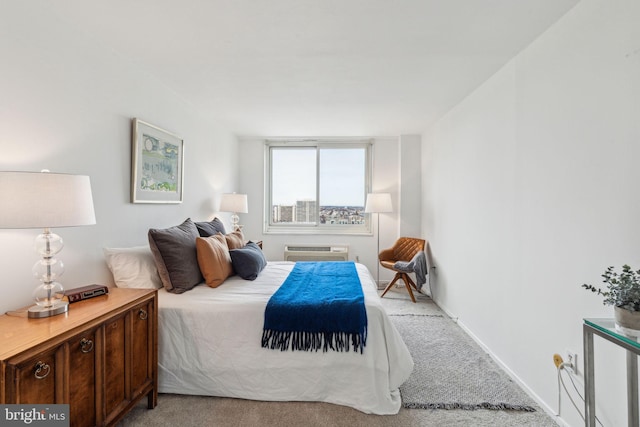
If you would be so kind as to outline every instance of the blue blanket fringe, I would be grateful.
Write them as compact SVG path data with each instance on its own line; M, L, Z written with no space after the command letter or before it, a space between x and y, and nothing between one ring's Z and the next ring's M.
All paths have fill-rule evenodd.
M330 351L347 352L351 349L362 353L367 340L367 320L362 289L354 262L298 262L282 285L269 301L265 310L265 319L261 347L284 351Z

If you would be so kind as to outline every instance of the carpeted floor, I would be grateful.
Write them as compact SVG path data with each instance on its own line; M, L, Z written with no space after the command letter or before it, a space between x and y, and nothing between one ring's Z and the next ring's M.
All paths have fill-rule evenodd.
M179 426L183 427L210 426L220 427L251 426L272 427L279 426L368 426L373 427L436 426L440 427L457 426L492 427L528 426L535 427L553 427L557 425L551 417L534 404L535 412L479 409L475 410L451 409L415 409L401 408L398 414L390 416L367 415L348 407L317 402L267 402L211 397L159 394L158 405L154 410L146 410L146 399L132 410L118 425L122 427L135 426ZM415 315L446 316L428 297L419 294L416 305L410 301L405 288L392 289L382 300L388 314L405 315Z

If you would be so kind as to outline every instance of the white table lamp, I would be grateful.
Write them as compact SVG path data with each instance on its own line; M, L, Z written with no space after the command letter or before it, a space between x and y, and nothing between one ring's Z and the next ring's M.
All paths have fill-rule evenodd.
M232 212L231 218L232 228L234 232L242 227L238 224L239 220L238 213L248 213L248 209L247 194L226 193L222 195L220 206L220 212Z
M43 257L34 265L32 272L42 282L33 293L36 305L28 309L28 317L35 318L47 317L63 313L68 311L68 302L61 300L64 296L64 287L57 281L64 271L64 264L53 256L63 249L63 241L61 237L51 232L49 228L89 225L96 223L89 176L39 172L12 172L0 171L0 228L43 228L44 232L36 237L35 249Z

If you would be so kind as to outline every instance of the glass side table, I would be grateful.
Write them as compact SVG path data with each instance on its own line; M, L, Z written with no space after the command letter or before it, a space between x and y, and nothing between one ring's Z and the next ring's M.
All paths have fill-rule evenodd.
M640 353L640 344L635 336L627 335L615 327L614 318L591 318L584 319L583 330L585 393L585 426L590 427L595 427L595 395L594 372L594 353L593 338L594 334L599 336L627 350L627 394L628 416L628 426L639 427L638 396L638 368L637 357Z

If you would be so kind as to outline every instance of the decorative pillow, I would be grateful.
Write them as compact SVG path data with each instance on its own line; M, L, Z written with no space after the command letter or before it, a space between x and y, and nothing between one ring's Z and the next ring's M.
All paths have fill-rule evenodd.
M236 230L235 232L229 233L225 235L227 243L229 250L243 248L245 245L245 240L243 234L241 230Z
M253 242L249 242L247 245L239 249L233 249L229 251L234 271L242 278L246 280L255 280L266 265L267 262L262 251L257 244Z
M208 237L219 233L226 234L224 225L220 219L216 217L212 221L208 222L194 222L201 237Z
M221 234L217 234L209 237L200 237L196 238L197 257L201 272L203 274L206 284L211 287L217 287L225 281L227 277L233 274L231 260L225 237Z
M113 275L116 286L120 288L149 288L158 289L163 286L157 270L153 254L148 246L137 246L139 247L121 248L103 248L103 251L107 265Z
M173 293L182 293L191 289L203 280L198 264L196 246L196 239L199 235L196 227L191 219L187 218L182 224L166 229L150 229L148 233L149 242L161 280L166 290Z

